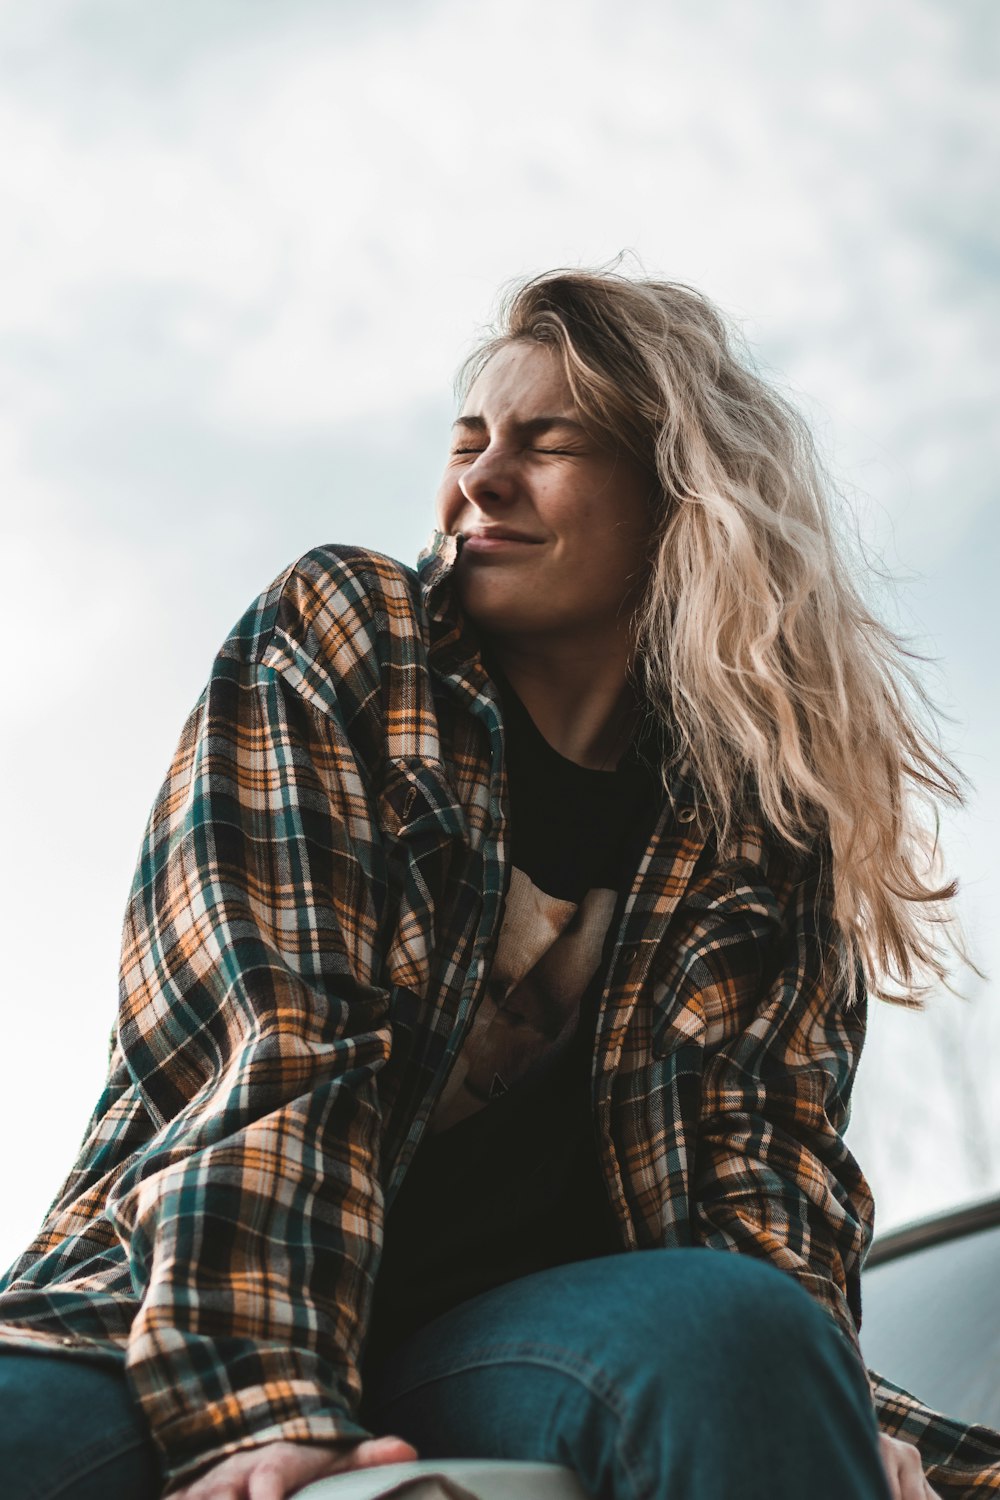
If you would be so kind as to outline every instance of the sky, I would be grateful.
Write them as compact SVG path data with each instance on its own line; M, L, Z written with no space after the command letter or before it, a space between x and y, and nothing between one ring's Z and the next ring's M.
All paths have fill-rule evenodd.
M1000 344L1000 13L990 0L767 0L706 3L510 0L501 8L438 0L365 6L340 0L182 0L154 9L119 0L0 0L0 558L6 589L6 686L0 702L5 841L0 908L4 969L0 1104L5 1194L0 1263L16 1255L61 1184L99 1091L115 1008L122 917L145 820L216 650L246 606L298 554L319 543L359 543L412 563L428 532L453 409L452 378L510 279L560 266L597 266L626 251L623 270L697 285L748 337L765 372L810 418L849 519L878 569L872 598L922 658L921 675L945 715L945 743L972 784L966 808L945 813L941 831L970 947L988 982L962 970L921 1016L873 1004L848 1138L876 1194L878 1230L1000 1188L999 876L993 854L1000 831L1000 694L996 693Z

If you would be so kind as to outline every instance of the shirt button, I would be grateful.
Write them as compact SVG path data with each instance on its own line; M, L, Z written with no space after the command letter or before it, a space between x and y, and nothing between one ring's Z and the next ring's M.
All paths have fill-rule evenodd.
M697 815L695 807L685 806L680 809L677 815L679 823L689 823L693 821Z
M58 1341L62 1345L68 1347L72 1347L76 1345L78 1341L74 1336L61 1336Z
M623 954L623 961L626 966L630 966L634 964L638 956L638 948L632 947L625 950Z

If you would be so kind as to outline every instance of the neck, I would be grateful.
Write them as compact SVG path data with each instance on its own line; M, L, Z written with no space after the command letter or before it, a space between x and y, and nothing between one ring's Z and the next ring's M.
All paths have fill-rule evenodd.
M613 769L634 735L640 703L628 678L629 642L624 636L589 645L578 642L530 643L507 637L490 636L490 649L543 737L561 756L590 769Z

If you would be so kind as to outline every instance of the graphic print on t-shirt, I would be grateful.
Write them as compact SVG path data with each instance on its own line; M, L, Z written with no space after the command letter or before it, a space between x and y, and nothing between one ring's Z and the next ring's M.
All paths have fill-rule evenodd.
M428 1125L432 1134L448 1129L533 1075L548 1067L569 1043L578 1022L581 999L599 964L616 899L616 891L594 886L578 903L553 896L538 888L522 870L514 866L490 979L463 1047Z

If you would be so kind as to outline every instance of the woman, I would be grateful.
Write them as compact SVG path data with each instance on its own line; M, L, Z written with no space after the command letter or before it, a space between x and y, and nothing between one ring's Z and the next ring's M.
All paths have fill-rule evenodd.
M839 560L818 470L802 421L754 373L711 303L687 287L593 272L554 272L514 288L498 331L468 361L432 539L415 571L361 548L319 547L290 565L245 613L219 652L150 818L129 902L108 1079L73 1172L0 1298L8 1473L32 1496L156 1495L277 1500L325 1473L413 1457L466 1453L567 1461L598 1496L968 1496L1000 1490L1000 1436L938 1415L863 1366L858 1343L860 1269L873 1232L873 1199L843 1139L869 994L889 975L916 1002L920 977L945 973L937 940L955 889L926 873L913 793L960 796L954 769L910 717L898 644L863 608Z

